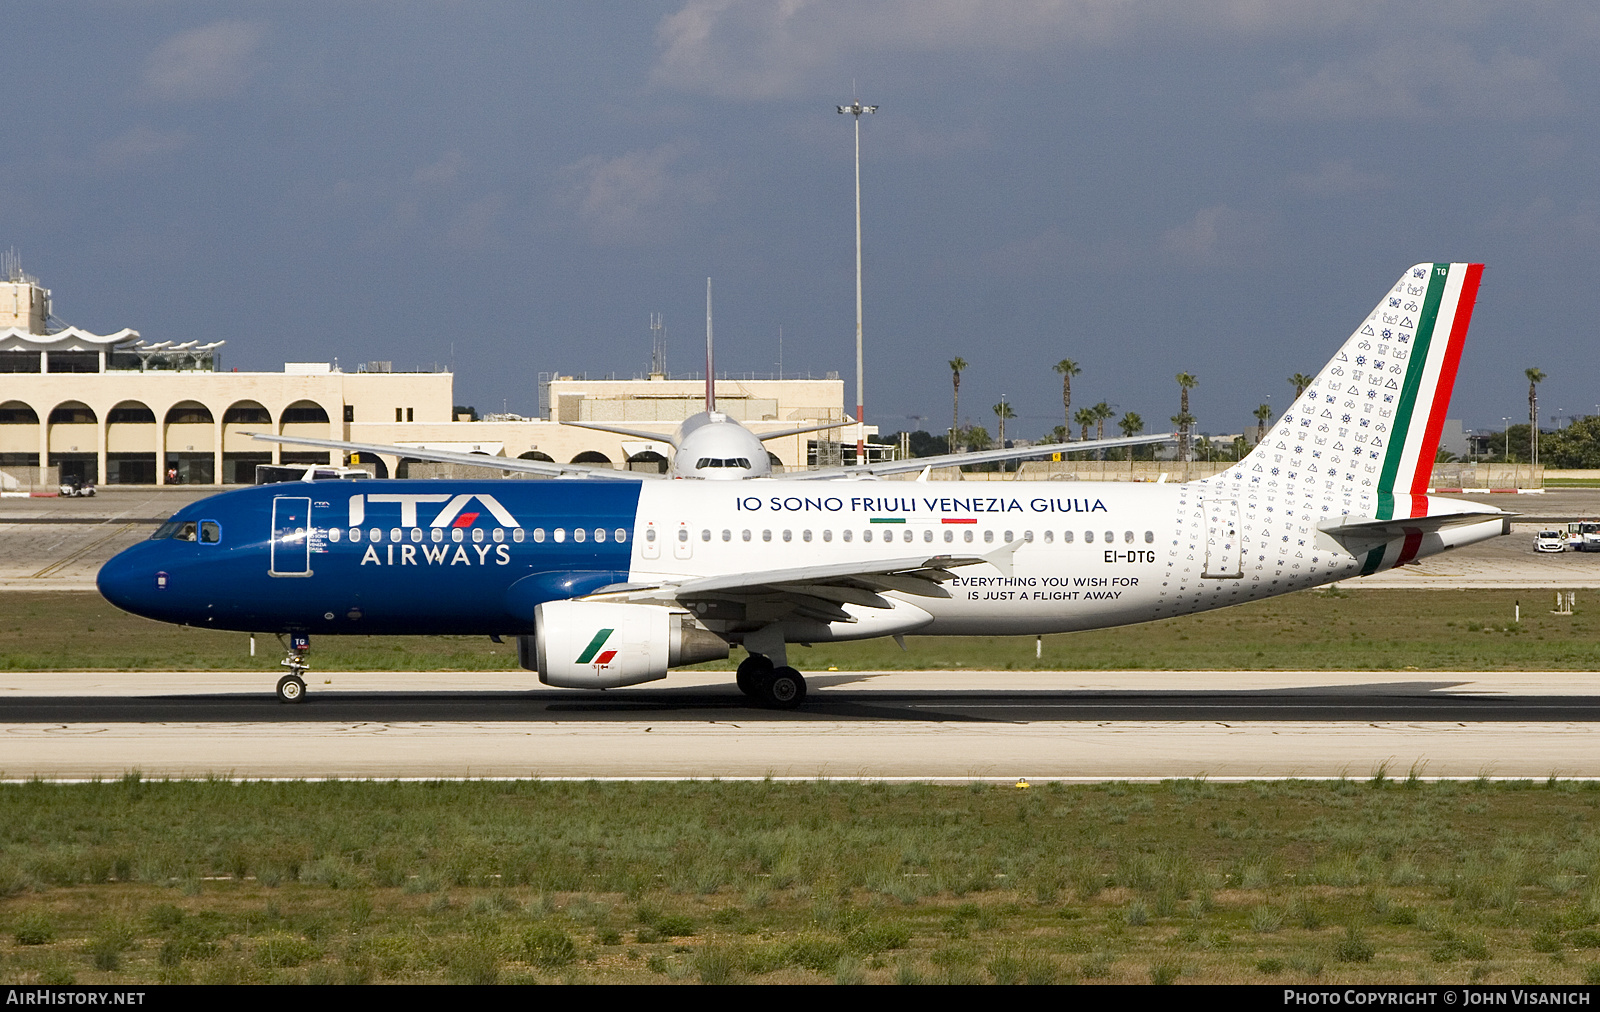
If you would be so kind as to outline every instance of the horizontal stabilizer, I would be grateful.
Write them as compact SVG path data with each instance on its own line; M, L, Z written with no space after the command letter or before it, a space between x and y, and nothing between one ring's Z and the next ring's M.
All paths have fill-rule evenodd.
M1471 525L1501 519L1508 521L1516 514L1490 509L1479 511L1437 514L1429 516L1381 520L1365 517L1346 516L1335 518L1320 524L1318 529L1337 540L1373 542L1401 539L1415 533L1434 533L1448 528Z

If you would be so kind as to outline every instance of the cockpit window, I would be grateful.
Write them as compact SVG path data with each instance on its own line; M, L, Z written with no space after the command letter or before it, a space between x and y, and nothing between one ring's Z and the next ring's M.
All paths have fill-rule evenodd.
M192 542L197 540L197 523L193 521L178 521L172 520L163 524L151 535L150 540L156 540L173 539Z
M716 458L703 457L698 459L696 469L715 468L742 468L748 470L752 467L748 458Z
M177 540L193 542L197 540L197 522L189 521L181 523L173 537Z
M163 540L173 538L181 523L169 520L158 527L151 535L149 540Z
M216 521L205 520L200 522L200 542L207 544L215 544L220 542L221 527Z

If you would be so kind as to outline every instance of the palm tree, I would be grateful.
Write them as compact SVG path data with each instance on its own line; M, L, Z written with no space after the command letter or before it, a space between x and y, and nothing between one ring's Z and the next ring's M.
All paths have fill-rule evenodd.
M950 360L948 364L952 371L953 391L953 419L950 431L950 439L949 452L953 453L957 452L957 440L959 436L959 389L961 374L969 365L962 357L957 357Z
M1171 417L1171 422L1175 428L1179 430L1180 436L1178 462L1184 461L1187 450L1187 435L1188 427L1195 423L1196 419L1186 411L1183 411Z
M1088 428L1095 423L1097 419L1092 409L1088 408L1081 408L1073 415L1073 422L1080 426L1082 441L1088 441Z
M1180 427L1179 452L1179 462L1188 462L1189 438L1188 426L1193 424L1194 419L1190 416L1189 405L1189 390L1198 384L1197 378L1187 373L1178 373L1175 378L1180 387L1181 395L1181 405L1180 412L1181 416L1190 420Z
M1305 389L1313 382L1314 378L1303 373L1297 372L1288 378L1288 382L1295 387L1295 397L1298 399Z
M1016 417L1010 404L1003 400L992 408L998 419L999 444L998 448L1005 449L1005 428L1007 419ZM1007 470L1006 464L1002 463L1001 470Z
M1539 462L1539 455L1538 442L1539 433L1537 411L1537 384L1546 378L1546 374L1537 368L1530 368L1524 371L1530 382L1529 393L1530 421L1530 459L1532 467L1537 467Z
M1136 413L1130 411L1124 414L1117 424L1124 436L1130 438L1141 432L1144 426L1142 418ZM1130 463L1130 475L1133 469L1134 447L1130 446L1126 448L1127 458Z
M1114 416L1115 411L1104 400L1089 408L1096 420L1097 425L1096 436L1097 440L1104 438L1104 432L1105 422ZM1097 453L1097 459L1106 460L1105 452L1103 448Z
M1070 433L1071 415L1070 411L1071 393L1071 378L1081 372L1080 366L1071 359L1063 359L1054 366L1054 370L1063 375L1063 399L1064 417L1067 422L1068 438L1070 441Z
M1265 432L1271 417L1271 406L1268 404L1261 404L1253 413L1258 422L1258 443L1264 440L1265 436Z

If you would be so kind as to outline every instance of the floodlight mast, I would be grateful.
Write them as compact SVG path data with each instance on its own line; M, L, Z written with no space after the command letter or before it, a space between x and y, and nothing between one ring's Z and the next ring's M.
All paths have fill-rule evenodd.
M862 273L861 209L860 186L860 140L859 127L861 115L874 113L879 106L863 104L856 98L849 106L837 106L838 114L851 114L854 119L855 149L855 228L856 250L856 331L857 452L856 461L858 466L866 463L864 440L864 415Z

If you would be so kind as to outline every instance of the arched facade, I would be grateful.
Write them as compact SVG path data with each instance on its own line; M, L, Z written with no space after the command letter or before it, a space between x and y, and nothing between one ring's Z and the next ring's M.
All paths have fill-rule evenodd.
M107 484L155 484L158 468L158 448L162 440L154 411L142 401L126 400L115 404L106 415L106 467L100 480Z
M222 414L222 426L221 481L226 484L253 484L255 466L274 464L273 448L277 445L256 440L246 433L272 433L277 431L272 413L259 401L251 399L232 402Z

